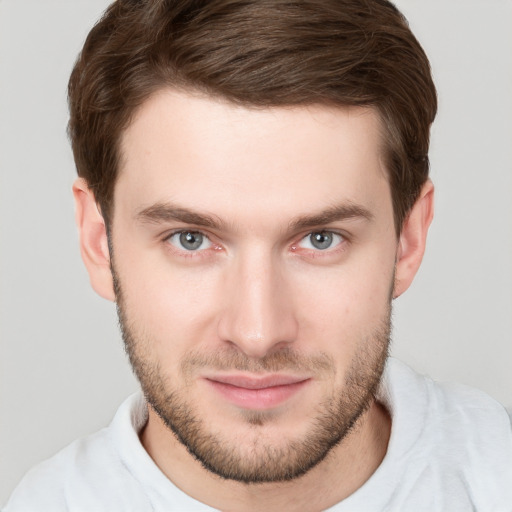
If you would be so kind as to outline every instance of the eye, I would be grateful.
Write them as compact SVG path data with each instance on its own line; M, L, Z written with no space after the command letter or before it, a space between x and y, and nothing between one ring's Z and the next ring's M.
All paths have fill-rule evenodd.
M340 244L344 239L341 235L333 232L327 231L319 231L317 232L313 232L304 237L299 243L298 246L304 249L325 250L332 248Z
M208 237L197 231L180 231L174 233L167 238L167 241L179 249L189 251L197 251L210 248L212 244Z

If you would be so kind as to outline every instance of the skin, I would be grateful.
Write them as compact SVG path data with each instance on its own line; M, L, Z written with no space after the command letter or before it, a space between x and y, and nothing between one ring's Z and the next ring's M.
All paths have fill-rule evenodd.
M374 334L389 322L391 296L395 297L407 290L422 260L427 232L433 213L433 186L427 181L398 238L394 228L391 195L382 159L382 131L377 113L371 109L316 106L251 110L206 97L164 89L144 103L122 137L122 163L114 197L115 207L111 230L115 269L122 291L122 309L134 338L135 356L149 368L157 369L165 390L177 391L208 428L243 457L258 461L267 446L285 450L291 440L303 440L310 434L314 418L324 403L348 389L347 377L352 368L367 372L360 359L376 370L387 342ZM286 482L249 484L221 478L204 468L185 448L152 408L140 440L161 470L180 488L197 499L222 510L301 510L306 502L309 510L322 510L342 500L364 484L384 458L391 426L388 411L372 399L346 437L329 451L329 455L302 476ZM259 408L232 403L207 381L226 371L254 379L277 371L261 366L261 362L292 352L301 363L325 357L329 362L328 372L314 365L279 366L279 372L307 382L283 402ZM116 300L105 226L88 184L79 178L74 186L82 255L95 290L108 300ZM202 232L208 240L195 251L184 250L176 231ZM335 233L332 246L320 250L311 245L311 232ZM188 364L197 353L202 361L196 366ZM221 354L214 363L203 359Z

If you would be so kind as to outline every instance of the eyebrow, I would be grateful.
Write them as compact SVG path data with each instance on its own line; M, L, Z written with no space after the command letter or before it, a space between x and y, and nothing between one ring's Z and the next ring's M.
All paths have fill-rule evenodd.
M154 224L177 221L185 223L218 230L226 229L226 223L217 216L192 210L169 203L156 203L137 212L135 216L141 223L154 223ZM296 231L317 226L326 225L338 221L350 219L362 219L370 221L375 217L366 207L350 202L339 205L335 205L315 214L300 216L290 221L289 226L289 231Z
M291 221L289 226L291 231L297 231L318 226L327 225L334 222L352 219L362 219L368 221L373 220L374 216L367 207L350 202L332 206L316 214L301 216Z
M201 213L194 211L168 203L157 203L136 213L136 217L140 222L147 223L157 223L179 221L187 224L191 224L214 229L221 229L225 224L217 217L209 214Z

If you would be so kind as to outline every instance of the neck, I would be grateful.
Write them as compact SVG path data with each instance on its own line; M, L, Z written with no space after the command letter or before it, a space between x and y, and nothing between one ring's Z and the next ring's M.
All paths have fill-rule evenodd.
M186 449L167 428L153 410L149 407L149 419L140 436L143 446L164 474L179 488L192 497L210 506L227 512L241 509L252 512L264 511L269 512L285 510L292 512L304 510L304 504L308 503L308 510L323 510L343 500L362 486L375 471L382 461L386 453L391 427L391 420L389 414L381 404L374 402L371 406L360 418L352 430L341 443L334 447L325 459L303 476L288 482L257 484L246 484L223 479L205 469Z

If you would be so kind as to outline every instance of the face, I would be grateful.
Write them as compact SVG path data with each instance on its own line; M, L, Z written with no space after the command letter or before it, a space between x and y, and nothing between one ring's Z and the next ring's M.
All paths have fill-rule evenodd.
M220 476L245 482L278 481L298 477L322 460L347 434L372 401L386 358L389 337L390 305L397 248L390 189L382 163L380 125L375 111L359 108L336 109L319 106L251 110L206 98L164 90L147 101L140 109L122 139L122 163L115 192L112 228L113 269L119 315L129 356L152 410L204 466Z

